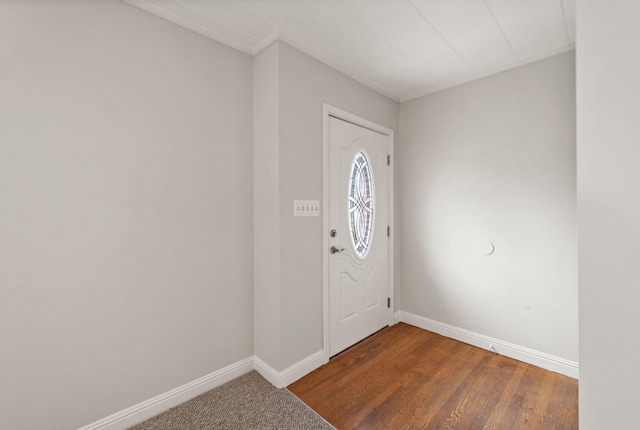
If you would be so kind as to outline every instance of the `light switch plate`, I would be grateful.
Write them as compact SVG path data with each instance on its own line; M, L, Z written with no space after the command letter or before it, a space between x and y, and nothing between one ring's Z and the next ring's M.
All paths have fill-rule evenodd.
M294 200L294 217L309 216L319 216L320 210L319 200Z

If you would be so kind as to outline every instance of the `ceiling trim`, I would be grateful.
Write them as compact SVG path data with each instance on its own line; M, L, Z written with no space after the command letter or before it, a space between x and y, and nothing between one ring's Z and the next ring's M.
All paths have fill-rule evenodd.
M252 50L250 55L255 56L265 49L277 40L280 40L280 36L278 32L274 32L268 36L255 47Z
M575 49L575 41L561 48L549 51L537 56L520 61L495 69L458 81L438 86L431 87L408 96L400 96L396 95L352 71L321 55L287 35L276 32L271 34L253 48L238 43L218 33L194 24L174 14L148 4L143 0L120 0L122 1L203 36L249 55L253 57L277 40L284 42L320 62L388 98L399 103L408 101L440 91L458 86L514 68L541 60L548 57L570 51Z
M270 35L261 42L254 48L247 47L229 39L219 34L189 22L171 13L150 5L143 0L122 0L122 1L166 20L208 38L242 52L251 56L255 56L274 42L274 41L279 40L295 48L322 63L355 80L365 86L397 102L400 101L399 97L371 82L361 76L334 62L320 55L286 35L275 32Z
M220 34L204 28L179 17L172 13L163 10L148 4L142 0L121 0L124 2L138 8L185 28L215 41L242 52L253 56L253 50L248 47L238 43Z
M287 44L331 68L339 72L386 97L392 99L393 101L400 102L400 98L390 92L371 82L367 79L332 61L318 54L314 51L306 46L283 34L278 34L278 40Z
M490 71L475 75L472 77L444 85L431 87L409 96L402 97L398 100L400 103L408 101L437 92L471 82L525 65L556 55L574 50L575 50L575 42L560 48L552 50L531 58L513 63L506 66L490 70Z

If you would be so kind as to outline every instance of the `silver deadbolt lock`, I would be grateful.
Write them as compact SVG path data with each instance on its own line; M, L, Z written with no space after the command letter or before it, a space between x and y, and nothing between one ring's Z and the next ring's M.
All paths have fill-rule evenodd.
M330 232L330 236L332 237L336 237L337 235L337 231L334 229L333 228Z

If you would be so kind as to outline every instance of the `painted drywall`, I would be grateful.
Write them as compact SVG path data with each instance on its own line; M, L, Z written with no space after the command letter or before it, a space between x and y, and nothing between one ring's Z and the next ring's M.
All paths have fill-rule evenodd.
M269 85L278 89L277 144L272 141L271 146L277 150L278 161L270 159L269 163L277 172L278 190L268 188L269 196L259 195L256 188L256 217L260 216L257 206L269 201L278 211L278 239L274 248L258 243L259 239L268 237L268 233L259 231L268 224L255 222L256 251L260 247L279 253L279 273L272 278L280 280L277 286L256 277L256 298L264 291L279 291L278 304L268 304L256 300L256 326L279 326L279 331L268 334L269 340L256 339L256 355L261 358L261 342L277 344L277 356L266 363L277 371L281 371L323 349L322 322L322 248L323 244L322 217L293 217L293 199L323 200L323 103L328 103L395 130L398 126L398 104L323 64L285 43L277 42L256 57L255 80L256 84L273 71L261 63L277 57L277 82ZM269 181L274 173L264 166L256 169L255 182ZM275 257L256 252L256 271ZM268 113L255 111L256 127L258 118L266 118ZM256 328L256 336L264 335L268 331ZM256 110L259 95L263 90L256 88ZM265 140L256 134L256 146ZM258 310L259 306L270 306L270 309ZM262 159L256 152L256 160Z
M637 404L640 397L640 345L637 340L640 323L640 281L640 187L640 126L638 101L640 97L640 61L635 53L640 35L637 19L640 14L640 3L631 1L606 2L583 1L578 4L577 25L577 97L578 105L577 128L578 227L580 315L580 430L593 430L637 427Z
M405 103L400 106L400 203L401 246L399 270L402 274L402 310L426 318L568 360L578 361L575 149L575 82L574 53L570 52ZM491 241L496 248L492 256L479 253L477 247L481 241Z
M282 350L282 364L288 366L322 349L322 236L329 233L322 231L322 217L294 218L292 208L294 199L307 199L322 200L323 103L325 102L394 130L398 129L399 106L396 102L370 89L284 43L280 43L280 170L281 252L282 270L281 274Z
M36 0L0 2L0 403L0 429L75 429L253 355L252 182L252 58L119 1L91 0L55 2Z
M254 89L254 204L253 208L254 224L254 257L255 355L273 367L280 360L280 333L281 329L280 310L280 214L279 135L279 44L274 43L254 57Z

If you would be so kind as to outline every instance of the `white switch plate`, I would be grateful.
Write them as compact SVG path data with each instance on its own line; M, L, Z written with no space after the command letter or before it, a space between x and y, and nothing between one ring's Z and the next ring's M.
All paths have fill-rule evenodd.
M320 210L319 200L294 200L294 217L309 216L319 216Z

